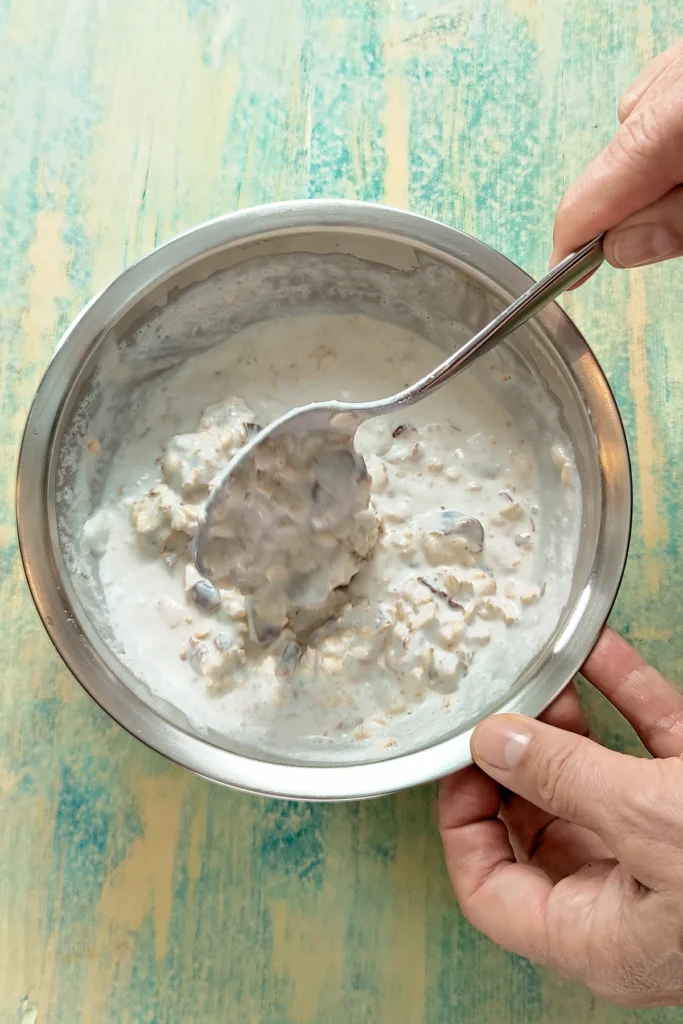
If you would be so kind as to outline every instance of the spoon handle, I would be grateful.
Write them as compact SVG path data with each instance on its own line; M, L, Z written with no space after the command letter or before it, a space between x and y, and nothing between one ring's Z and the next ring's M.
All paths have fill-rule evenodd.
M434 391L536 314L539 310L600 265L604 261L603 245L603 234L564 259L547 274L513 302L486 326L464 344L451 356L418 382L380 404L389 406L400 405L411 405Z

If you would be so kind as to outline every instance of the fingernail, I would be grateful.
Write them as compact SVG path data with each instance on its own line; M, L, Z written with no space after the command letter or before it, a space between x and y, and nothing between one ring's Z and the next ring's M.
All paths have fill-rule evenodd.
M660 225L648 224L643 224L623 229L617 233L613 243L613 258L617 265L624 268L644 265L662 260L675 254L678 248L677 239L667 228Z
M472 751L476 760L483 762L495 768L507 770L516 767L522 758L531 738L531 733L514 716L501 715L490 718L477 727L472 739Z

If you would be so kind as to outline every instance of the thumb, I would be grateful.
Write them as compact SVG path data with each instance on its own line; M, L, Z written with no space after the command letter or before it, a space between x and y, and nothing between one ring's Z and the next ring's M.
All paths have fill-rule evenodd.
M677 187L657 201L627 218L607 233L604 244L605 257L613 266L623 268L635 267L654 263L683 255L683 187Z
M477 726L471 740L473 758L479 767L503 786L551 814L590 829L597 833L614 852L630 816L630 794L642 788L642 760L609 750L589 739L519 715L505 714L489 718Z

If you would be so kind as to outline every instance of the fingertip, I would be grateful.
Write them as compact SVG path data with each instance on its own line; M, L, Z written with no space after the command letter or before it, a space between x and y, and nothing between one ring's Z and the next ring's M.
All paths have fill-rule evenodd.
M489 775L491 770L502 772L507 772L517 767L525 754L532 736L534 721L522 715L506 713L492 716L478 724L474 731L471 741L471 747L474 760Z
M573 220L572 216L573 196L578 184L574 182L562 195L558 204L554 217L552 237L553 247L550 263L551 269L574 250L574 233L572 229Z
M598 230L592 231L591 217L587 218L585 211L581 209L582 178L567 188L561 199L556 212L553 228L553 248L549 264L549 270L553 268L581 246L587 243L598 234ZM567 290L571 291L581 286L599 268L596 268Z
M549 270L552 270L567 254L555 248L553 248L549 262Z

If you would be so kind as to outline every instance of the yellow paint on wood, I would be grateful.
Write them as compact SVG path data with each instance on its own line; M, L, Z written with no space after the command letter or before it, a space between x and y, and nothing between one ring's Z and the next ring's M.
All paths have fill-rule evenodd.
M629 381L633 398L636 427L636 452L639 475L639 491L642 521L642 538L650 556L645 563L645 574L647 586L653 596L658 593L664 564L660 549L667 539L668 531L661 504L658 470L661 464L653 420L653 410L650 404L646 332L647 322L647 304L643 272L636 270L630 272L627 320L629 339L630 369Z
M31 275L28 287L28 302L21 320L21 327L25 342L27 358L39 364L44 357L46 337L53 341L56 312L55 304L57 300L68 296L70 287L67 273L68 257L63 241L66 217L61 209L38 211L34 237L28 253Z
M529 34L537 44L540 39L540 27L543 14L543 7L557 7L561 6L557 4L550 5L542 4L542 0L510 0L510 10L513 15L523 18L528 26Z
M180 808L187 780L183 776L173 774L135 780L133 789L143 825L143 834L133 842L124 860L112 869L103 886L98 911L98 923L93 955L84 988L83 1024L98 1020L105 1005L104 1000L116 975L130 974L133 964L134 935L147 917L151 917L154 930L154 952L158 961L165 955L171 917L173 868L180 820Z
M289 1018L299 1024L318 1024L321 1017L321 1005L324 998L328 1004L334 1002L334 993L340 991L343 979L344 951L344 922L341 913L326 914L322 934L321 924L311 906L307 905L299 910L278 900L271 904L270 909L273 931L272 966L277 975L285 981L290 993L288 1008Z
M400 74L393 72L387 76L385 87L386 99L384 111L384 128L386 152L386 164L383 199L386 204L396 207L407 209L410 205L410 155L409 150L410 110L408 89Z

